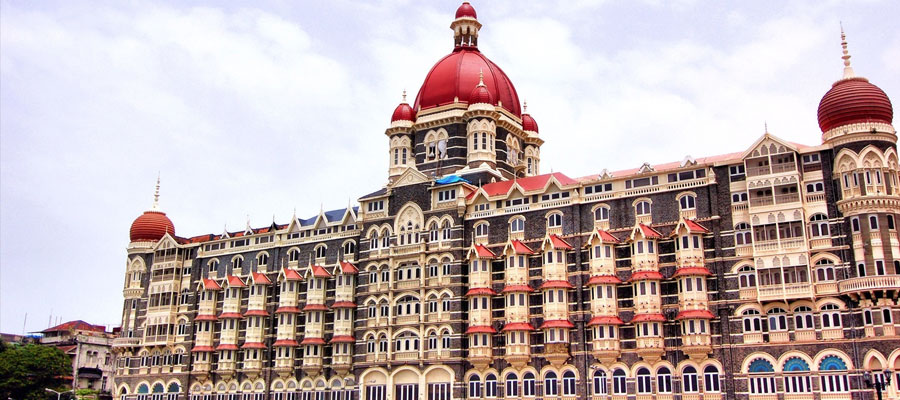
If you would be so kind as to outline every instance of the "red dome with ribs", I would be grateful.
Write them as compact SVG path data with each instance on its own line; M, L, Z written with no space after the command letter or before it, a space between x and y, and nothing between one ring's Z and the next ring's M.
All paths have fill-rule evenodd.
M455 18L467 17L476 18L477 20L477 15L475 9L468 1L464 1L456 11Z
M492 99L494 104L500 103L502 107L517 116L521 115L518 95L513 85L507 76L500 68L481 53L477 48L469 47L458 47L450 54L439 60L429 72L417 95L414 108L418 111L453 103L456 98L459 102L472 103L470 97L475 87L479 82L479 73L483 73L483 81Z
M469 104L477 104L481 103L486 104L494 104L492 95L491 94L484 85L477 85L472 91L469 97Z
M415 114L411 106L407 103L403 102L396 107L393 113L391 118L391 122L400 121L398 120L415 121Z
M539 132L537 123L529 114L525 113L522 116L522 127L524 131L530 131Z
M821 99L818 109L818 122L823 133L836 127L848 124L866 122L875 122L891 124L893 116L892 105L887 95L878 87L870 83L867 79L859 77L843 79L833 84L832 88Z
M165 213L158 211L146 211L133 222L130 229L130 238L131 242L140 241L156 241L160 239L167 233L175 236L175 227L171 220L167 217Z

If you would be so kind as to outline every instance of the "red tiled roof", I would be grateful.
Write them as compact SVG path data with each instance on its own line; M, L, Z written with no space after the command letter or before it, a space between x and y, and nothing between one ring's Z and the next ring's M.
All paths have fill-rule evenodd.
M640 280L660 280L664 279L663 275L656 271L640 271L638 272L634 272L630 278L629 277L629 282L632 282Z
M233 275L228 275L227 278L227 282L229 286L238 287L246 287L246 285L241 278Z
M239 349L237 345L233 344L219 344L216 348L217 351L222 350L237 350Z
M619 240L614 236L605 230L599 229L597 231L598 236L605 242L619 243Z
M246 342L240 347L243 349L265 349L266 347L264 343L258 342Z
M572 246L566 241L555 234L549 236L549 239L552 246L554 249L573 250Z
M354 337L353 336L345 335L338 335L331 338L330 343L354 343L355 341Z
M647 238L662 238L662 235L656 230L650 226L649 226L642 223L638 225L644 237Z
M489 197L510 193L509 192L515 183L526 192L543 189L546 187L551 177L555 178L558 183L562 186L567 186L577 184L579 182L559 172L523 178L519 178L514 180L508 180L490 183L481 187Z
M690 319L714 319L715 317L710 311L706 310L686 310L681 312L676 316L675 320Z
M324 267L316 265L312 265L312 272L314 277L321 278L328 278L332 277L332 274L327 271Z
M348 301L340 301L332 304L332 308L356 308L357 306L354 302Z
M567 320L545 320L539 329L552 328L574 328L574 324Z
M598 325L622 325L625 323L617 316L595 316L590 320L588 324L589 326Z
M61 346L57 346L58 349L67 354L74 355L76 350L78 346L76 345L65 345Z
M554 280L552 281L547 281L543 282L539 288L539 290L555 288L562 288L571 289L575 287L567 281L561 280Z
M257 272L253 272L252 275L252 279L255 284L270 284L272 283L270 279L268 278L266 274L261 273Z
M278 340L274 342L273 346L278 347L294 347L298 346L298 344L296 340L292 340L282 339L283 340Z
M685 219L685 223L686 225L689 229L691 233L708 233L709 231L708 229L691 219Z
M101 325L93 325L81 320L74 320L58 325L48 328L39 332L44 333L58 332L65 331L84 331L101 332L105 332L105 327Z
M302 311L327 311L327 306L323 304L307 304L303 307Z
M301 280L303 279L299 272L293 269L285 268L283 268L282 271L285 279L288 280Z
M467 334L480 333L497 333L496 329L491 326L472 326L468 327L465 333Z
M218 318L214 315L198 315L195 319L195 321L216 321L217 319Z
M536 329L530 323L514 322L506 324L502 329L502 332L511 331L532 331Z
M492 289L490 288L472 288L467 291L466 296L485 295L494 295L498 294Z
M219 315L220 320L221 319L239 319L243 316L240 313L236 312L230 312L226 313L223 313Z
M274 311L276 314L283 313L298 313L301 311L298 307L292 306L283 306L285 307L280 307Z
M323 345L327 342L322 338L314 337L308 337L303 339L300 343L300 345Z
M213 352L214 348L210 346L194 346L191 351L192 352Z
M492 251L484 246L480 244L476 244L474 248L475 248L476 253L477 257L482 258L495 258L496 254Z
M516 254L525 255L530 255L534 253L532 249L517 239L512 241L512 246Z
M504 288L501 293L516 292L527 292L529 293L534 291L535 290L528 285L509 285L505 287Z
M742 157L744 151L711 156L695 158L697 165L712 164L716 162L738 159ZM656 174L672 170L687 169L691 167L682 167L684 161L676 161L661 164L653 165L652 166ZM610 175L616 178L621 178L639 173L640 168L632 168L628 169L610 172ZM590 175L578 178L581 183L593 182L598 180L598 175ZM694 167L696 170L698 167Z
M202 282L205 290L220 290L222 289L220 285L214 280L213 279L203 278Z
M636 314L630 323L645 322L664 322L667 320L663 314Z
M359 271L357 267L351 263L342 261L340 262L341 270L344 274L352 275L356 275Z
M592 276L587 283L588 285L603 284L619 284L623 282L616 276L612 275L601 275L599 276Z
M686 267L684 268L680 268L676 270L672 277L687 276L695 276L699 275L704 276L709 276L713 274L705 267Z
M249 310L244 313L244 317L251 316L269 316L269 313L265 310Z

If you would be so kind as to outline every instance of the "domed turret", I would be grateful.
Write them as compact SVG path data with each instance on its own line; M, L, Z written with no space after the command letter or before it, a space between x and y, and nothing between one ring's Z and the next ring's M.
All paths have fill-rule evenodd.
M406 96L406 92L404 89L402 102L396 107L392 115L391 120L392 123L398 121L415 121L415 113L411 106L407 103Z
M456 12L455 18L459 19L460 18L469 17L477 20L477 14L474 8L468 1L464 1L459 7Z
M159 189L159 179L158 179L152 208L141 215L134 220L130 228L130 242L147 241L157 241L163 237L166 233L173 235L175 234L175 228L173 223L166 215L166 214L158 209Z
M469 96L469 105L480 104L487 104L494 105L493 98L490 92L485 85L483 79L483 72L479 72L479 83L473 89Z
M850 64L850 56L847 47L846 37L842 29L842 41L844 66L844 73L842 79L834 83L831 88L821 99L818 109L818 122L823 134L837 127L857 123L876 123L891 124L893 116L892 105L887 95L878 87L871 83L865 78L856 76Z
M524 105L524 110L522 116L522 127L524 131L529 132L539 133L538 125L534 119L531 115L527 113L527 101Z

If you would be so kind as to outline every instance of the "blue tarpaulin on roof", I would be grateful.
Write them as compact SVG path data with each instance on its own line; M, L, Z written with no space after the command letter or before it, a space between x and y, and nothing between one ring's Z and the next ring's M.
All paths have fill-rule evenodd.
M436 179L436 184L440 185L451 184L460 182L471 183L465 179L462 178L457 175L449 175L437 180Z

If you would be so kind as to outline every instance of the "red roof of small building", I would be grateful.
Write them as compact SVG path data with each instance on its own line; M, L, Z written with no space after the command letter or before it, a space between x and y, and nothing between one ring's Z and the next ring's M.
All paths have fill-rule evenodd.
M215 280L206 278L203 278L202 283L205 290L221 290L222 288Z
M319 278L328 278L332 277L332 274L327 271L324 267L318 265L314 265L310 268L312 269L313 276Z
M244 313L244 317L251 316L267 316L270 314L265 310L249 310Z
M502 329L503 332L510 331L532 331L536 329L530 323L514 322L513 323L509 323L505 325Z
M665 316L660 313L654 313L650 314L639 314L635 315L631 322L631 323L644 322L665 322L666 320Z
M716 317L708 310L686 310L681 312L676 316L675 320L690 319L713 319Z
M597 229L597 233L598 235L604 242L619 243L619 240L614 236L608 232L602 229Z
M625 323L617 316L595 316L590 320L588 324L589 326L598 325L622 325Z
M240 347L243 349L265 349L266 347L264 343L258 342L246 342Z
M488 295L495 295L497 294L493 289L489 288L472 288L467 291L466 296Z
M629 277L629 282L632 282L640 280L660 280L664 279L663 275L656 271L640 271L638 272L634 272L630 278Z
M219 315L220 320L221 319L238 319L243 318L241 314L237 312L230 312L226 313L223 313Z
M307 304L303 307L302 311L327 311L327 306L323 304Z
M158 241L167 233L173 236L175 235L175 227L171 220L161 211L150 210L145 212L134 220L130 228L130 242L143 241Z
M656 230L650 226L649 226L642 223L638 225L644 237L647 238L662 238L662 235Z
M191 351L192 352L212 352L216 349L210 346L194 346Z
M298 313L302 311L297 307L293 306L282 306L275 310L276 315L277 314L282 313Z
M477 244L474 246L477 257L482 258L495 258L496 254L492 251L486 247L480 244Z
M693 233L707 233L710 231L709 230L695 221L691 219L685 219L684 221L686 226L688 227L690 232Z
M534 252L530 247L518 240L512 240L511 244L515 253L521 255L530 255L534 253Z
M496 329L491 326L472 326L468 327L465 333L467 334L480 333L497 333Z
M567 320L545 320L539 329L554 328L574 328L574 324Z
M687 276L709 276L713 274L705 267L686 267L684 268L678 268L675 272L672 277Z
M270 279L268 278L266 274L261 273L257 272L253 272L252 275L252 279L255 284L270 284L272 283Z
M555 249L566 250L572 250L573 248L569 243L555 234L549 236L550 245Z
M300 343L300 345L323 345L327 342L322 338L314 337L308 337L303 339Z
M592 276L587 283L588 285L605 284L619 284L623 282L616 276L612 275L601 275L599 276Z
M359 271L357 267L353 264L348 262L342 261L340 263L341 271L345 274L352 275L356 275Z
M509 285L505 287L504 288L501 293L518 292L529 292L529 293L534 291L535 290L528 285Z
M283 340L278 340L274 342L273 346L278 347L294 347L298 346L298 344L296 340L292 340L282 339Z
M348 301L340 301L332 304L332 308L356 308L357 306L354 302Z
M228 275L226 281L227 279L228 286L235 287L246 287L246 285L241 278L233 275Z
M216 348L217 351L224 350L237 350L239 349L237 345L235 344L219 344Z
M485 184L482 188L489 197L506 194L510 191L514 184L517 185L527 192L544 189L552 177L563 186L574 185L579 182L559 172L552 173L522 178L518 178L514 180L506 180ZM475 192L469 195L473 196Z
M575 287L567 281L563 280L554 280L552 281L547 281L543 282L539 288L539 290L557 288L562 288L571 289Z
M355 342L355 338L353 336L345 335L338 335L331 338L330 343L353 343Z
M40 333L47 333L67 331L82 331L101 332L105 332L105 327L101 325L93 325L81 320L76 320L72 321L69 321L62 324L51 327L44 330L40 331Z
M288 280L301 280L303 279L299 272L296 270L288 268L283 268L282 271L285 279Z
M210 315L206 314L208 315L198 315L195 319L195 321L216 321L217 319L218 318L214 315Z

